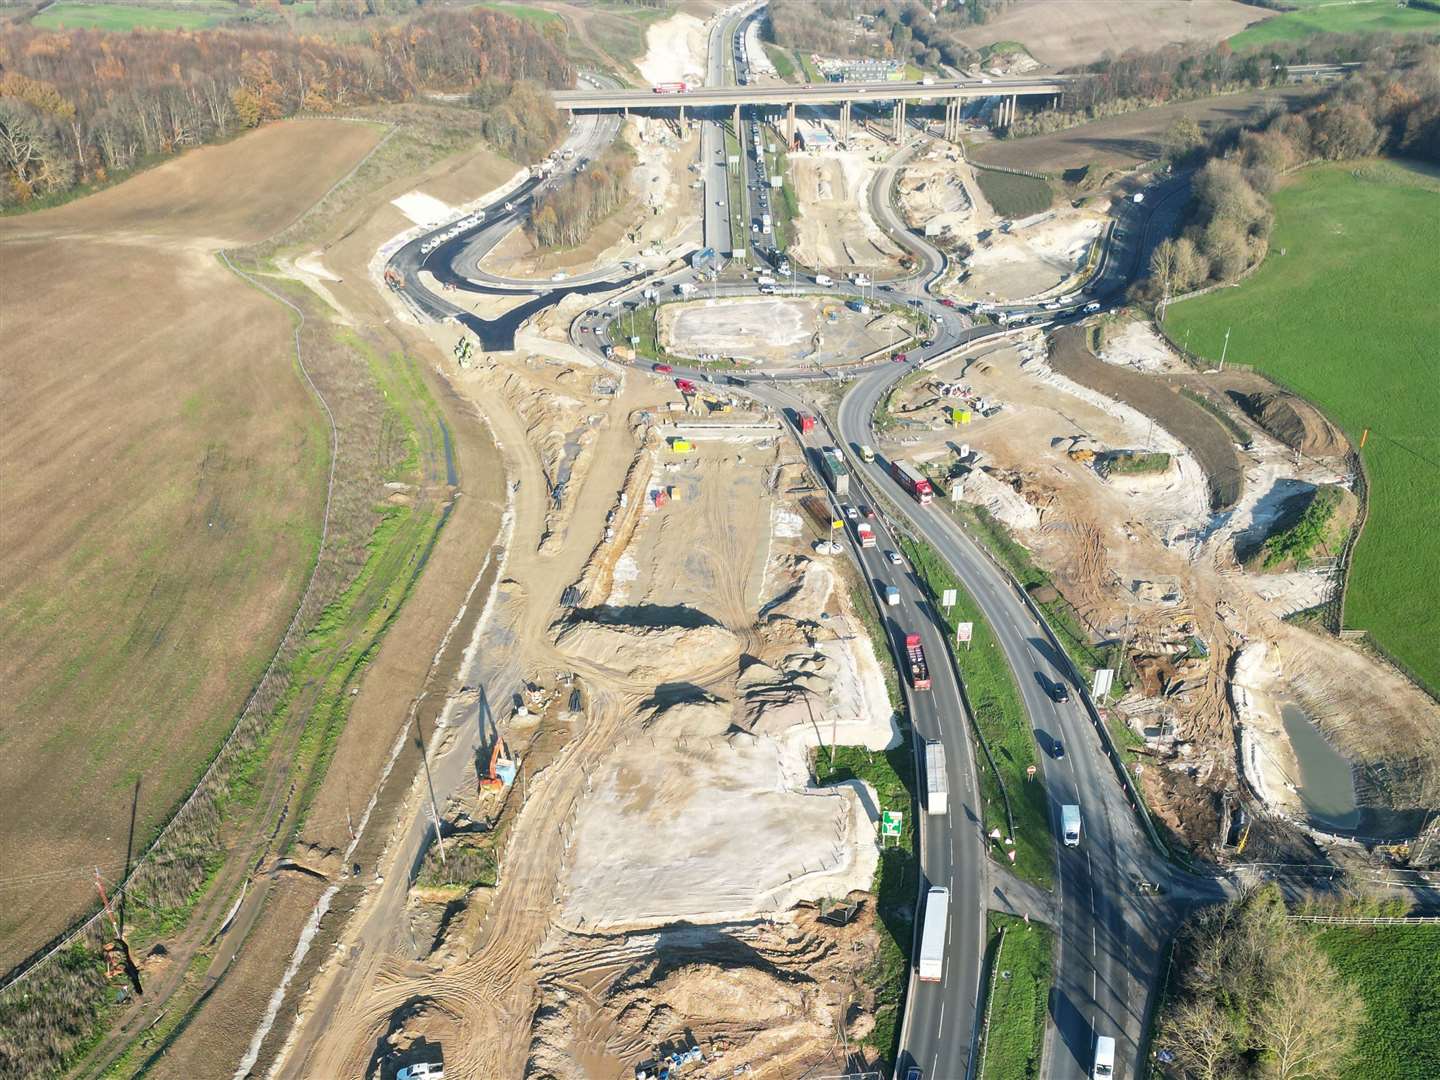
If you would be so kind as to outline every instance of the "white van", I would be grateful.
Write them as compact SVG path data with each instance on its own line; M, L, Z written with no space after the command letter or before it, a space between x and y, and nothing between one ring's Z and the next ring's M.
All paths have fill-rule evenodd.
M1099 1036L1096 1041L1094 1060L1091 1074L1092 1080L1112 1080L1114 1074L1115 1038L1107 1036Z
M833 285L833 279L827 275L821 274L817 274L814 279L815 284L821 286L829 286Z

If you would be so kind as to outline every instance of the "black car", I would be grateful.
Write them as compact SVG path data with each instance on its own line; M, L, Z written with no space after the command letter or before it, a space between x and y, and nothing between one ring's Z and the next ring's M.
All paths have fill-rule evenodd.
M928 348L934 346L934 340L929 338L925 338L921 343L922 348Z
M1052 756L1057 760L1063 760L1065 756L1064 746L1058 740L1054 742L1052 749Z
M1052 688L1051 695L1054 702L1063 704L1069 702L1069 694L1068 687L1062 683L1057 683Z

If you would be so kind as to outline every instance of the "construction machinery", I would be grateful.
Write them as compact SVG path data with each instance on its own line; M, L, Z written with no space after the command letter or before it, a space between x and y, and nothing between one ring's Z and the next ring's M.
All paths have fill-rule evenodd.
M401 289L405 283L402 274L395 267L387 267L384 272L383 278L386 285L391 288L397 290Z
M493 746L486 773L480 777L479 784L481 791L500 791L508 787L515 781L519 761L510 753L507 743L497 730L495 742Z

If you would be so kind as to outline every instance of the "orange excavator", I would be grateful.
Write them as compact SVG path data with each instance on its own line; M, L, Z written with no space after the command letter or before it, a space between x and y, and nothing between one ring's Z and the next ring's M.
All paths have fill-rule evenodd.
M490 757L487 772L479 778L480 791L500 791L512 784L516 776L517 762L510 753L507 745L497 729L495 742Z

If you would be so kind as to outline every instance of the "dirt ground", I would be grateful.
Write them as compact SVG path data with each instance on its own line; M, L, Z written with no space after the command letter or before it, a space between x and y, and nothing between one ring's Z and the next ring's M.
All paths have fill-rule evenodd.
M980 139L966 145L968 155L978 162L1031 171L1059 174L1091 165L1104 169L1125 169L1156 158L1164 152L1163 138L1170 125L1180 116L1192 116L1206 131L1247 119L1254 109L1272 100L1296 101L1314 95L1314 87L1295 86L1213 97L1166 105L1093 121L1052 134L1001 140Z
M778 297L702 300L666 305L660 309L660 340L666 351L679 356L717 355L779 368L850 361L890 349L912 337L908 328L894 315L887 312L860 314L850 310L838 299L799 297L793 299Z
M1402 677L1348 645L1282 621L1283 616L1323 601L1333 584L1327 567L1277 574L1242 573L1234 551L1265 536L1288 497L1323 483L1350 484L1341 460L1300 457L1253 426L1251 448L1238 454L1237 500L1226 511L1211 513L1206 475L1183 444L1131 407L1056 374L1038 334L1016 346L990 346L943 366L898 395L892 410L900 421L877 448L923 461L952 462L962 443L980 456L959 482L962 500L984 506L1026 546L1076 608L1093 641L1125 641L1144 678L1115 710L1137 732L1148 730L1150 751L1165 770L1146 769L1145 781L1163 816L1204 851L1215 838L1215 819L1203 792L1235 791L1236 721L1244 726L1245 745L1265 748L1244 758L1255 786L1280 813L1296 816L1296 798L1284 786L1297 769L1277 713L1281 701L1298 702L1338 748L1357 764L1363 799L1378 812L1433 804L1440 778L1440 711ZM1103 475L1093 461L1125 448L1172 453L1170 468L1160 475ZM942 418L941 406L972 408L972 423L955 428ZM1173 724L1174 737L1157 733Z
M142 845L186 791L232 721L288 620L309 563L324 490L323 457L329 434L293 367L290 316L222 268L212 251L264 237L289 224L376 143L382 129L358 123L295 121L272 125L227 145L199 149L106 191L58 209L0 222L0 289L5 293L9 418L0 441L7 479L5 624L25 642L8 639L0 666L13 712L0 781L14 799L0 842L8 869L0 898L0 969L19 959L94 902L93 866L113 882L123 872L132 801L136 802L135 844Z
M802 264L837 276L861 271L875 277L890 277L898 272L903 251L878 227L869 210L869 188L884 149L882 143L860 134L858 125L852 128L851 147L845 150L822 150L793 152L786 157L799 210L791 252Z
M1268 17L1269 12L1229 0L1207 0L1202 4L1183 0L1150 0L1142 5L1130 0L1023 0L983 24L961 32L962 42L977 50L998 41L1020 41L1041 64L1058 70L1099 60L1107 51L1119 55L1132 48L1154 49L1171 42L1220 42L1247 26Z

